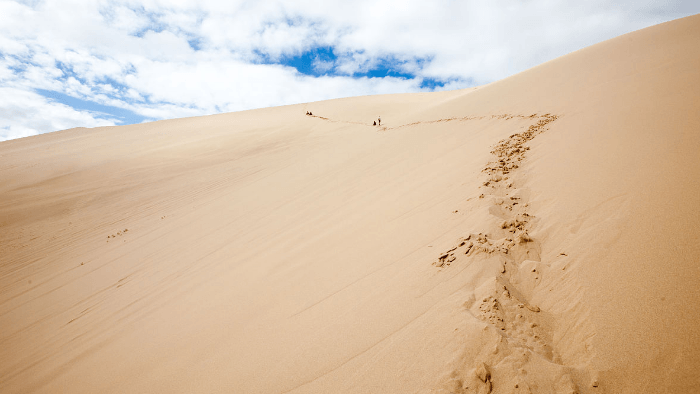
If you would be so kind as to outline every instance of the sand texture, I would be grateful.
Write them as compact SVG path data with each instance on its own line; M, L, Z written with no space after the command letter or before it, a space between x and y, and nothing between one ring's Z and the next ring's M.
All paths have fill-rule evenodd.
M0 143L0 393L700 393L700 47L700 15L634 32L570 54L492 84L460 91L361 97L127 126L68 130ZM371 124L381 114L381 127Z

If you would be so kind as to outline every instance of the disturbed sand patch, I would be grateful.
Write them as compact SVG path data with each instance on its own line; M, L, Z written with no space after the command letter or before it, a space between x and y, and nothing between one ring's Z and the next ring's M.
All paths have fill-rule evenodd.
M513 134L497 143L490 153L495 157L482 170L486 177L479 198L486 202L489 213L501 220L500 227L470 233L456 245L440 255L433 265L442 270L456 264L470 264L469 259L488 259L487 264L500 264L500 273L474 290L464 304L469 313L486 324L483 334L486 338L477 354L464 355L459 367L452 371L446 389L449 393L489 393L493 391L520 393L549 392L553 388L557 394L577 394L583 381L592 379L588 370L564 365L553 342L553 332L556 322L552 315L531 302L533 290L547 273L551 265L540 260L541 243L530 234L537 220L530 212L527 199L513 181L513 175L521 166L530 148L527 143L548 129L548 125L556 120L559 116L548 114L533 116L511 115L493 116L502 119L516 117L537 119L525 132ZM598 386L594 378L589 385Z

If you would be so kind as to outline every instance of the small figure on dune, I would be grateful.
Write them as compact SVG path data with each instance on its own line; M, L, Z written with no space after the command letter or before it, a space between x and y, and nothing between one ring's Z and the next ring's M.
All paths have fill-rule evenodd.
M310 114L309 111L306 111L306 115L309 115Z
M376 120L375 122L374 120L373 125L376 126L377 124Z
M378 125L381 125L381 116L379 116L378 119Z

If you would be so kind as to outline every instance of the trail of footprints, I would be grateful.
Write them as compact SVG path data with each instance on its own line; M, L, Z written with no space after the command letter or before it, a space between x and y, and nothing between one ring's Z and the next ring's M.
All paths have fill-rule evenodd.
M458 117L444 118L432 120L426 120L413 122L392 127L382 126L374 126L369 123L346 121L330 119L329 118L317 115L311 115L307 114L308 117L320 119L334 123L340 123L355 124L374 127L379 130L384 131L393 130L423 124L431 124L455 121L465 121L489 119L509 120L514 118L527 119L534 119L540 117L536 114L526 115L502 114L496 114L488 116L472 116ZM547 116L554 116L547 114L543 118Z
M535 125L531 125L526 132L511 135L510 137L499 142L491 153L496 156L496 160L488 163L482 171L488 175L487 179L482 185L488 189L478 197L481 198L491 197L494 201L494 205L491 209L492 213L506 218L500 227L511 235L498 240L490 239L488 234L481 233L468 235L458 245L441 255L435 265L441 268L447 266L456 259L455 255L460 248L466 247L465 254L470 255L480 252L491 253L499 252L507 255L518 246L533 241L526 230L532 218L525 210L528 204L522 203L517 189L513 188L513 184L510 180L509 174L519 167L519 163L524 159L525 153L530 148L523 145L544 131L546 125L558 118L554 115L546 114Z
M491 327L488 343L479 353L464 360L465 366L453 371L448 388L449 393L489 393L496 388L498 392L524 393L553 392L564 394L580 393L572 377L573 369L563 365L553 346L551 320L541 309L528 301L549 266L540 261L540 244L528 234L535 218L527 212L528 205L511 180L513 172L519 168L529 148L526 144L546 129L549 124L557 119L556 115L547 114L539 116L534 114L529 116L509 115L498 117L505 119L515 117L537 119L526 131L514 134L496 144L491 152L495 158L481 171L487 176L482 185L483 194L478 197L489 204L489 212L502 220L500 226L491 232L470 234L460 240L457 245L440 255L433 264L441 270L458 263L459 256L487 258L500 264L499 274L476 291L464 305L471 313Z

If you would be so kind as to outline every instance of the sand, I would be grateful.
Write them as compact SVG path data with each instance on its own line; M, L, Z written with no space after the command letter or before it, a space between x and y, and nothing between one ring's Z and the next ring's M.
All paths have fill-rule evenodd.
M459 91L361 97L127 126L68 130L0 143L0 391L6 393L625 393L700 392L700 247L697 229L700 216L700 16L693 16L628 34L573 53L489 85ZM371 124L381 114L382 126Z

